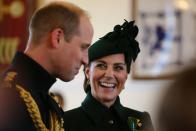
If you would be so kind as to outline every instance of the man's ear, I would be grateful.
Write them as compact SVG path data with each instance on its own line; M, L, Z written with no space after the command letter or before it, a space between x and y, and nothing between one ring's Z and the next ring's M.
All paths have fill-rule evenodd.
M64 34L63 30L59 28L55 28L51 33L51 43L52 47L53 47L57 48L60 44L64 38Z

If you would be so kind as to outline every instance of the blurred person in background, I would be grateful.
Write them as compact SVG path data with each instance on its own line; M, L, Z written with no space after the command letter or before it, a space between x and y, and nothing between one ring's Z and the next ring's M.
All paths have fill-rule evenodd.
M29 131L57 131L64 130L63 125L63 111L62 109L49 94L50 87L56 82L56 77L66 82L71 81L78 72L81 66L88 64L88 48L92 40L93 33L93 29L88 17L87 12L77 6L67 2L60 1L58 2L53 2L36 11L31 19L29 29L30 34L27 46L24 52L17 52L9 68L1 77L0 98L0 130Z
M175 79L171 84L164 95L163 96L158 112L157 123L158 121L158 131L196 131L196 65L192 65L181 72L177 75Z
M153 131L150 115L146 112L142 112L131 109L123 106L120 102L119 95L124 88L125 83L129 74L132 61L135 61L138 54L140 50L138 43L135 39L138 33L138 26L134 25L134 21L130 22L126 21L121 25L115 25L113 32L108 33L97 41L90 47L88 52L89 58L89 64L85 68L85 74L84 89L87 95L85 99L80 107L65 112L64 116L65 120L65 130L72 131L129 131L127 130L135 131L139 130L148 131Z

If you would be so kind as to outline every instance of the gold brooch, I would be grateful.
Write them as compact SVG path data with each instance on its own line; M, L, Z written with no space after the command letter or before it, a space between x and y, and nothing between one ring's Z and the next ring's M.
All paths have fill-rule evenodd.
M128 123L129 129L131 129L133 131L140 131L138 130L142 127L142 123L140 119L133 117L128 117Z

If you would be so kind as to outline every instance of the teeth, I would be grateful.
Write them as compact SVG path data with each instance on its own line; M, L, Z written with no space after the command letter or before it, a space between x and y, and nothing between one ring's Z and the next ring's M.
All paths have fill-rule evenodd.
M116 84L109 83L101 82L101 85L107 87L114 87L115 85Z

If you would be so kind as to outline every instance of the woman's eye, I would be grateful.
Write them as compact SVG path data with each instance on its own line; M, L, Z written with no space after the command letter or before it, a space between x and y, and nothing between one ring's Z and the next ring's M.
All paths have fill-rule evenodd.
M101 69L105 69L106 67L106 65L102 64L97 64L96 68L97 67Z
M117 66L113 68L117 71L125 70L123 69L125 68L121 66Z

